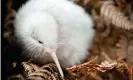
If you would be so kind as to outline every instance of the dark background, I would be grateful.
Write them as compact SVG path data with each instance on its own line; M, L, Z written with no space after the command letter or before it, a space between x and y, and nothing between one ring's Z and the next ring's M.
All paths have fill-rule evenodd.
M8 0L2 0L1 3L1 9L2 7L1 12L2 12L1 17L1 22L2 20L1 25L1 41L2 39L1 44L2 44L1 47L2 52L1 55L1 60L2 58L1 63L2 63L1 66L2 74L1 72L2 79L0 80L8 80L8 76L12 75L10 74L13 73L17 72L17 69L13 69L12 67L12 63L15 61L19 61L18 62L23 60L23 57L20 55L21 51L15 42L16 41L11 41L11 43L10 43L4 39L3 35L4 29L4 20L7 14L8 14L7 7L8 4L7 3ZM24 3L28 0L12 0L13 2L12 8L16 10L17 11L23 3ZM19 63L18 65L20 65Z

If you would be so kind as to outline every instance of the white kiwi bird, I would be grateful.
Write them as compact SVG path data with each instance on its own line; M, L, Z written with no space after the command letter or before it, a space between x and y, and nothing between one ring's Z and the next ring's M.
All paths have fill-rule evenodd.
M74 65L79 64L89 55L88 50L91 46L92 40L95 33L93 29L93 22L91 18L85 11L83 8L75 4L71 1L63 0L30 0L23 4L22 6L17 12L14 24L15 28L15 33L16 39L17 41L24 50L24 55L28 56L40 63L45 64L49 62L55 62L62 77L64 77L63 73L62 68L65 68L70 67Z

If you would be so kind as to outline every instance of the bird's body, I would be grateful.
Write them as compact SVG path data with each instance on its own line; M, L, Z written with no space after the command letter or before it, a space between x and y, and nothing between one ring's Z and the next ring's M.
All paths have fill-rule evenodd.
M59 62L63 68L69 67L82 62L89 53L87 52L88 48L90 48L94 34L94 30L92 29L93 23L89 15L87 15L83 9L77 5L72 2L65 0L30 0L20 8L16 16L15 23L15 33L18 43L24 48L27 53L24 54L28 56L29 56L36 60L42 64L44 64L48 62L53 62L53 60L51 56L50 55L51 53L57 55Z

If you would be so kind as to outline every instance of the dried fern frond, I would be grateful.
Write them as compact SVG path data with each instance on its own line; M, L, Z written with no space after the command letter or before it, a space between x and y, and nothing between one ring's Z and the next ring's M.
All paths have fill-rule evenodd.
M47 64L41 67L40 67L36 65L31 63L24 62L21 64L23 64L25 71L29 74L26 74L27 76L26 80L61 80L61 76L60 76L57 68L55 64L51 63L52 64Z
M116 0L117 4L118 6L113 5L116 4L114 1L115 0L74 0L74 2L83 7L87 10L88 9L90 10L88 11L93 10L97 10L95 11L99 14L100 12L100 15L98 16L102 17L102 20L103 18L105 24L109 25L112 24L116 27L118 27L128 30L133 30L133 21L129 20L129 17L126 17L125 14L127 15L126 13L129 13L130 10L125 0L121 1L122 0L118 1ZM124 4L126 4L126 7L126 8L125 7L125 5L121 5ZM127 9L125 10L123 10L121 9ZM129 10L127 10L128 8ZM129 15L131 14L127 14ZM92 14L93 16L93 13Z
M129 20L128 19L128 18L124 16L124 14L117 9L114 5L113 1L104 1L101 7L100 14L104 19L104 20L106 23L115 25L117 27L123 28L129 30L133 30L133 22Z
M85 71L87 72L83 74L85 74L93 71L98 71L105 72L106 70L113 69L117 64L118 63L114 62L111 63L107 61L105 61L100 64L101 65L95 64L90 64L89 62L79 65L74 66L70 68L67 68L67 70L74 71L72 72L79 70L79 68L81 72L82 70L83 69L87 69Z
M118 80L119 78L123 80L132 80L132 75L133 75L132 71L133 67L129 66L124 62L123 61L119 61L115 62L117 61L109 62L107 61L101 62L101 64L98 63L96 64L93 63L94 60L92 60L92 61L77 65L78 66L72 66L72 67L65 69L70 73L66 73L64 74L69 76L65 77L69 80L101 80L105 79L110 80ZM35 64L27 62L24 62L22 63L25 71L23 71L23 74L21 74L15 75L9 78L9 80L19 79L20 80L62 80L60 75L59 74L58 70L55 64L52 63L44 65L45 66L40 67ZM107 77L109 78L104 78ZM117 76L118 75L120 76ZM113 77L110 77L111 76Z
M92 77L94 78L89 80L91 80L95 79L96 80L103 80L104 75L107 77L108 76L107 80L116 80L120 79L125 80L132 80L132 74L133 76L132 69L133 69L130 65L130 67L128 70L127 64L120 61L115 62L117 61L111 62L105 61L100 64L93 64L86 62L88 63L79 64L81 65L74 66L70 68L67 68L67 70L77 74L86 75L90 76L88 77ZM113 77L108 77L111 76ZM95 78L96 77L98 78Z

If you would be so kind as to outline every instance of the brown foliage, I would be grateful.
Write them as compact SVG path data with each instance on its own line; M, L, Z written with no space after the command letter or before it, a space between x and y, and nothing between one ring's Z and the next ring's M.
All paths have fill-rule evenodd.
M64 73L66 78L69 80L120 80L133 80L133 31L133 7L131 2L127 2L127 0L78 0L74 0L77 4L83 7L84 7L84 9L88 11L88 14L90 14L94 22L94 29L96 30L96 34L94 38L93 45L92 49L89 50L91 54L87 59L86 62L79 65L72 66L71 68L64 69ZM12 74L12 76L9 76L9 80L15 79L20 80L60 80L61 78L59 73L58 72L56 65L52 63L41 66L32 62L22 62L21 68L22 67L24 68L20 70L20 72L16 74ZM4 28L5 28L4 37L8 42L10 42L15 39L14 38L14 32L13 21L16 14L16 11L12 8L13 2L12 4L12 0L8 0L8 4L7 9L8 13L5 19L5 23ZM16 68L18 63L13 63L13 67Z

